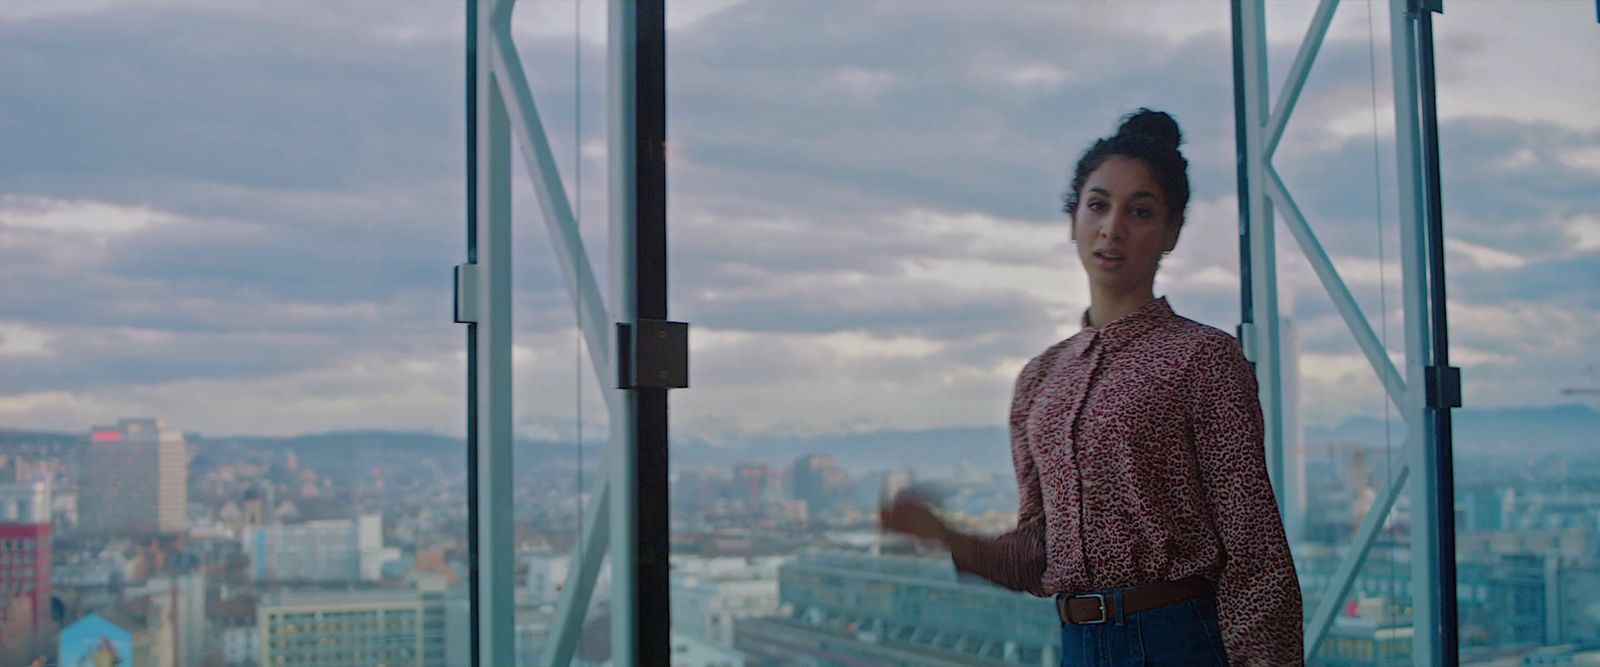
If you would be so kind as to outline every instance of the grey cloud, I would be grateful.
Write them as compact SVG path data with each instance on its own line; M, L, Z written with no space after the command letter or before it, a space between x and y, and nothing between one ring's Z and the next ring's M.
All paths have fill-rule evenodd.
M458 126L448 121L459 116L455 64L445 43L426 49L384 48L362 35L318 22L312 13L243 16L229 11L166 10L129 6L84 20L45 20L0 25L0 77L22 94L12 98L3 135L27 161L7 161L6 180L28 185L67 176L95 181L130 180L141 184L160 177L272 187L336 190L415 171L417 156L459 163Z
M1188 124L1194 151L1231 161L1231 120L1201 110L1229 107L1227 40L1167 45L1145 39L1141 49L1106 49L1104 40L1114 39L1042 5L1019 5L1005 12L968 12L950 4L929 12L924 5L775 3L744 5L709 19L675 41L672 81L673 138L685 140L690 159L738 179L741 173L782 180L785 187L760 192L764 196L803 205L818 198L807 177L826 179L838 190L867 192L878 206L913 202L942 207L972 207L1008 217L1034 219L1055 218L1070 164L1091 139L1114 130L1116 117L1141 104L1171 108ZM998 80L1012 70L1000 65L974 72L978 60L1018 66L1040 63L1063 67L1076 78L1057 91L1042 84L1004 85ZM853 70L882 71L888 78L881 91L855 94L834 84L833 78ZM814 34L774 30L774 25L819 25L831 39L819 50ZM974 41L970 35L991 30L1008 34L1008 39ZM1230 183L1207 175L1208 185Z
M1465 271L1458 269L1451 271L1448 285L1450 295L1474 303L1490 304L1532 299L1577 310L1600 311L1600 292L1595 289L1600 283L1600 251L1582 255L1533 261L1519 268L1488 271Z
M975 335L997 329L1044 330L1049 321L1039 304L1022 295L993 291L957 291L943 286L886 278L849 285L832 284L816 289L784 285L781 279L731 298L679 300L680 313L709 327L757 331L822 332L859 329L882 335L914 335L943 340Z
M320 366L333 358L343 345L340 341L320 336L259 334L208 334L164 335L118 329L76 327L64 330L52 341L48 355L26 355L6 358L6 372L0 376L0 392L26 392L159 383L180 380L255 377L273 375Z

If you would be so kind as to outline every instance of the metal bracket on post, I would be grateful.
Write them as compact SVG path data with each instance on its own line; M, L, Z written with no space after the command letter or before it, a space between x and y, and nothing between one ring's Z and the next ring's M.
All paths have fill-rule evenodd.
M688 323L648 319L640 319L636 325L617 323L618 387L622 389L656 388L679 389L689 387L689 370Z
M454 323L470 324L479 322L480 275L477 264L473 263L455 265L453 274L454 290Z
M1460 368L1451 366L1427 366L1425 370L1425 400L1428 407L1440 410L1463 407Z

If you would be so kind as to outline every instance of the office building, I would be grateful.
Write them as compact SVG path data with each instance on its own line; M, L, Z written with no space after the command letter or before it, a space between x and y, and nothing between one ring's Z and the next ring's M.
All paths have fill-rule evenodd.
M744 503L748 507L752 509L756 508L761 504L764 493L778 482L775 472L763 463L740 463L733 466L733 498Z
M295 665L299 667L369 667L380 664L395 667L420 665L424 655L424 606L422 596L411 590L383 591L369 590L333 592L285 592L269 594L258 605L257 612L261 665Z
M90 435L79 464L78 494L79 532L92 535L176 535L186 530L188 452L183 434L154 419L122 419L114 426L95 428Z
M9 625L14 622L35 627L39 620L47 616L50 608L52 577L52 527L47 523L25 524L0 524L0 629L7 629L7 636L21 631ZM24 605L11 604L18 597L27 601ZM29 618L10 618L15 615Z
M248 527L241 535L241 549L251 560L250 572L254 581L342 582L357 581L374 581L380 579L384 555L380 515L364 515L355 520L343 519Z
M219 600L207 608L207 633L209 644L207 651L210 663L219 664L223 667L247 667L255 665L260 657L260 648L256 614L256 605L253 599L237 599Z
M851 493L851 482L849 474L840 467L832 456L817 454L799 456L793 464L790 472L792 481L791 488L793 497L806 503L811 520L816 520L831 512L841 503L848 500Z
M946 559L847 553L820 553L806 556L780 567L779 596L783 613L772 617L737 620L735 648L749 656L752 664L803 664L818 667L841 667L866 664L913 664L927 667L1024 666L1055 667L1059 660L1060 623L1050 600L1008 591L983 582L958 577Z
M207 659L206 590L204 575L198 571L185 574L156 577L122 592L122 607L129 612L138 611L143 619L142 629L147 636L153 664L175 667L206 667L212 663Z
M1340 615L1334 622L1317 653L1308 663L1310 667L1379 667L1383 665L1397 665L1410 664L1410 660L1414 630L1408 623L1403 624Z
M554 603L559 601L561 592L567 580L570 560L569 556L543 553L531 553L523 556L522 560L526 570L525 589L533 601Z
M671 615L674 633L722 647L735 646L735 622L739 619L762 617L778 613L779 595L776 563L735 558L708 559L686 558L673 561L674 572L671 581Z
M52 524L53 493L50 484L42 479L29 482L12 482L0 481L0 523L35 524Z

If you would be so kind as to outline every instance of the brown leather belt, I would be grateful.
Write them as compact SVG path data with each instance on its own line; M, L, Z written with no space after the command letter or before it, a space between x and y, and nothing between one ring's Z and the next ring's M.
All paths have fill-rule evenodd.
M1161 581L1122 589L1122 617L1213 593L1213 587L1209 580L1198 575L1174 581ZM1059 594L1056 599L1058 614L1063 622L1076 625L1104 623L1118 618L1116 590L1085 594Z

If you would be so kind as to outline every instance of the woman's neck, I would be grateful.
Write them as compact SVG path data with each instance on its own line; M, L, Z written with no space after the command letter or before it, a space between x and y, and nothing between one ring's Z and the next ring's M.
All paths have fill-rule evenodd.
M1089 310L1089 324L1093 327L1102 327L1123 317L1154 301L1153 286L1147 285L1140 288L1122 291L1114 291L1102 288L1092 288Z

